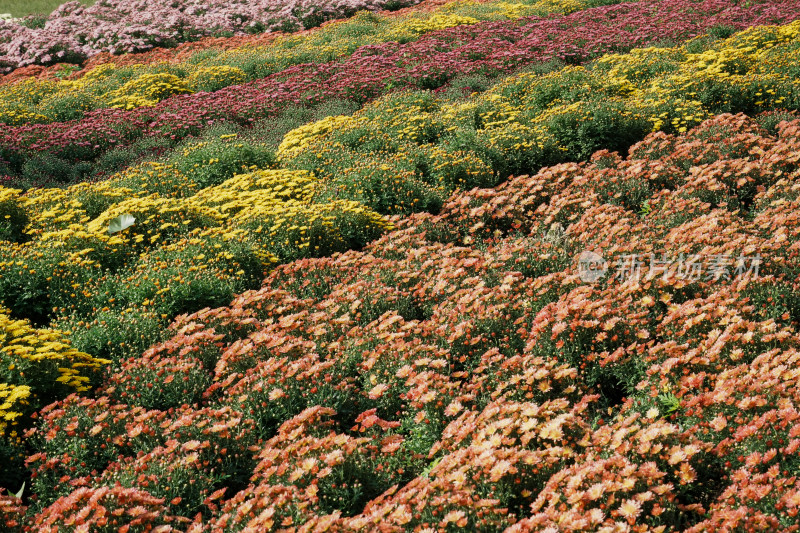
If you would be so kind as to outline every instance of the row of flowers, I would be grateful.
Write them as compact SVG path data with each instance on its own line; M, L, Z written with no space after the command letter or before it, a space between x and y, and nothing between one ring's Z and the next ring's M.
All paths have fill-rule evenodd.
M784 26L761 26L709 43L702 37L679 47L638 49L626 54L608 54L587 67L568 67L545 75L526 73L508 78L467 100L448 101L425 91L399 92L376 100L350 116L332 116L288 132L277 151L282 167L312 172L325 182L321 197L346 197L363 203L381 212L393 214L437 210L449 192L459 188L492 186L512 174L528 173L559 162L584 160L600 148L623 152L651 131L683 132L710 116L725 112L755 113L775 109L800 110L796 61L800 21ZM437 154L433 162L421 161L418 154L423 151Z
M0 499L0 515L9 529L45 531L115 530L234 531L321 530L564 531L732 530L793 531L800 502L800 406L797 303L800 121L781 122L775 113L752 118L727 114L706 120L686 133L651 133L624 157L606 150L595 153L590 162L562 164L511 179L498 188L455 193L437 215L417 214L395 221L399 227L361 250L277 266L260 289L243 293L228 306L180 316L170 327L172 337L108 370L93 400L71 396L42 410L39 426L26 436L35 453L26 462L34 473L28 505L9 494ZM626 279L584 280L576 256L584 249L602 256L680 254L709 257L761 254L761 269L734 276L683 278L669 267Z
M322 63L347 57L360 46L378 44L390 41L409 42L426 33L464 24L475 24L482 20L508 19L581 9L591 4L581 5L575 0L562 4L547 0L526 3L487 2L482 4L459 2L450 3L430 13L414 14L391 18L363 11L347 20L328 25L311 35L280 37L268 46L247 46L224 51L202 50L182 61L152 65L137 64L117 69L113 63L106 63L90 70L77 80L52 81L32 79L0 87L0 121L10 125L72 120L91 110L110 107L128 109L143 106L152 106L169 96L204 91L209 92L264 77L294 65L305 63Z
M0 75L0 85L30 78L50 79L54 80L67 78L76 79L96 67L108 63L113 63L119 67L140 64L151 64L165 62L180 62L192 56L197 52L209 50L213 53L248 46L253 48L270 45L285 38L295 39L305 37L314 37L321 30L324 34L329 26L343 23L349 27L348 20L369 14L379 20L384 20L409 16L421 16L449 4L454 4L453 0L422 0L412 6L392 11L384 10L376 12L360 11L350 18L329 21L318 27L291 33L275 32L242 35L227 37L204 37L194 41L181 43L169 48L154 48L150 50L132 53L114 54L99 52L80 64L58 63L51 65L33 65L18 68L6 74ZM455 4L473 5L477 7L484 3L490 3L497 0L456 0ZM509 4L509 15L518 10L512 6L524 4ZM574 0L558 0L562 3L570 3Z
M360 10L398 9L416 4L416 0L341 0L322 2L315 0L250 1L148 0L129 1L113 0L101 0L88 7L77 1L71 0L60 6L38 25L34 16L20 21L0 20L0 67L6 71L26 65L65 62L80 62L99 52L121 53L147 50L157 47L165 47L211 35L229 35L278 31L291 32L318 26L328 20L348 17Z
M247 126L261 119L273 117L290 106L308 106L341 99L361 104L389 91L406 87L428 89L439 88L460 75L480 74L494 77L525 67L561 62L582 63L608 53L668 40L681 41L722 25L730 29L740 29L756 24L787 22L794 19L798 11L794 2L757 1L744 8L721 0L707 0L701 3L686 0L652 1L585 9L566 16L463 25L427 34L413 42L402 44L395 42L363 46L345 60L325 63L296 65L257 81L222 89L215 92L173 96L153 106L130 110L108 109L93 111L80 120L40 125L25 125L7 128L0 135L0 156L6 163L8 174L18 174L29 160L34 167L41 152L70 164L93 162L110 150L125 148L141 138L159 138L171 141L198 134L212 124L228 121Z

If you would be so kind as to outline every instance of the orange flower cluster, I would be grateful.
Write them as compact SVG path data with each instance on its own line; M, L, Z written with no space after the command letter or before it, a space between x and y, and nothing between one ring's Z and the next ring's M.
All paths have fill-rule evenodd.
M160 522L182 531L512 531L795 531L800 501L800 347L797 281L800 270L800 164L797 157L800 121L776 123L776 116L721 115L682 135L652 134L624 155L599 151L590 162L546 168L534 176L518 176L497 188L455 193L439 213L392 219L398 228L360 250L284 264L269 275L261 289L240 294L230 306L179 316L171 326L173 337L109 372L96 400L67 399L44 410L40 427L30 436L40 449L29 461L42 512L35 517L39 524L69 524L80 505L103 501L108 490L137 496L118 500L120 519L157 509ZM576 256L587 249L608 259L621 254L761 255L759 274L683 280L667 269L624 282L609 275L593 283L582 280ZM19 501L0 499L4 519Z

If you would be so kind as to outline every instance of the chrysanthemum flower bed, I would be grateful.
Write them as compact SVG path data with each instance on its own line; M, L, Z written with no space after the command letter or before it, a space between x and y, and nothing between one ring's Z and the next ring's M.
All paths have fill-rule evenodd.
M587 159L595 150L603 148L623 152L651 131L683 132L707 118L723 112L755 113L775 109L796 110L800 108L795 60L799 23L784 25L755 27L714 42L705 36L676 47L650 47L623 54L609 54L586 66L567 67L544 75L534 72L511 76L467 99L438 98L429 91L403 91L375 100L351 116L333 116L288 132L277 151L282 167L311 171L325 180L325 194L357 200L387 214L436 210L454 188L494 185L512 174L534 172L545 165Z
M405 87L381 77L375 92L303 110L316 121L226 125L171 134L164 115L126 124L120 144L138 142L139 126L160 132L140 147L155 154L104 181L22 191L0 187L0 488L0 524L8 531L550 531L794 531L800 502L798 389L800 140L795 66L799 23L734 31L757 22L792 20L790 5L642 2L518 24L461 24L407 43L366 46L332 68L416 50L419 56L400 66L415 89L379 96L382 91ZM487 27L509 32L547 25L568 21L601 44L574 58L560 40L531 59L536 71L491 81L512 67L464 57ZM201 110L227 92L188 94L193 79L150 71L111 88L118 105L137 109L96 111L88 116L121 118L187 101ZM45 176L63 155L49 152L66 133L92 135L91 143L71 143L86 163L107 150L99 144L119 126L73 121L70 128L27 148L5 146L9 162ZM606 55L586 66L559 67L549 59L580 63L639 42L623 35L631 29L594 23L590 15L630 13L682 39L707 26L710 33L683 44ZM695 27L658 26L662 14L702 6L711 10ZM204 81L223 84L237 72L218 69ZM31 137L60 124L17 126ZM426 62L431 57L461 72L458 79ZM275 114L294 100L276 98Z
M79 120L41 124L27 124L38 119L32 115L18 119L25 124L4 129L0 138L0 158L7 161L8 175L22 175L26 162L31 166L49 164L63 181L95 174L99 159L110 151L125 149L141 139L163 139L168 143L200 133L215 123L231 122L247 128L259 120L276 116L291 106L308 107L335 100L347 100L360 105L390 91L405 88L437 89L460 75L503 76L524 67L554 67L561 62L580 65L605 54L667 41L680 42L718 28L724 34L754 25L784 23L795 20L800 9L792 2L769 0L739 7L722 0L709 0L699 3L686 0L654 1L589 8L564 16L469 24L436 31L404 44L392 42L361 47L344 60L294 65L259 80L211 92L172 96L152 106L135 107L153 101L152 97L128 102L119 109L103 109L87 113Z
M171 327L174 337L109 371L93 400L73 397L44 409L40 427L30 436L39 451L27 461L33 470L31 510L34 523L72 527L113 518L109 514L76 513L76 501L110 491L137 491L117 500L116 527L140 518L132 510L142 500L159 506L152 518L186 531L271 531L282 527L409 530L416 528L487 531L596 530L603 528L703 531L761 523L770 531L791 530L798 507L797 327L797 163L782 157L800 140L800 120L774 126L773 116L721 115L684 134L655 133L633 147L627 159L606 151L596 153L591 162L548 167L533 176L516 176L497 189L477 189L452 196L439 215L419 214L399 222L402 227L358 251L279 266L260 290L243 293L230 306L182 316ZM732 262L712 276L686 277L675 266L618 279L614 268L596 284L584 281L573 257L586 249L607 258L683 256L745 258L744 272ZM5 508L22 524L24 510L11 498ZM751 269L754 254L760 254L760 269Z
M0 19L0 68L7 70L33 64L50 64L58 62L79 62L99 52L123 53L169 46L211 35L229 35L275 31L295 31L315 27L328 20L348 17L361 10L397 9L415 4L415 0L343 0L332 2L318 2L314 0L250 1L148 0L132 1L106 0L87 7L76 1L68 1L52 12L41 25L33 24L35 17L14 21Z
M445 5L431 13L414 13L396 18L364 11L347 20L328 25L313 34L274 38L269 46L247 45L225 51L218 49L205 49L178 61L165 62L163 58L156 65L147 65L147 55L131 53L124 57L115 57L82 74L79 79L61 80L39 80L32 78L19 83L7 84L0 89L0 101L3 105L0 121L13 126L25 123L63 121L78 118L90 110L109 107L127 109L153 105L170 96L195 92L209 92L261 78L300 63L320 63L345 58L360 46L384 43L388 41L411 42L423 34L464 24L475 24L482 20L506 19L573 11L592 5L592 1L555 3L551 0L540 0L522 4L509 4L502 2L488 2L481 4L457 2Z

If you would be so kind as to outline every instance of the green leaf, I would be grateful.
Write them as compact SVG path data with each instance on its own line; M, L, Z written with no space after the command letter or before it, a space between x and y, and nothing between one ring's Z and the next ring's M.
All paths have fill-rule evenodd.
M22 486L18 492L14 494L15 497L21 499L25 488L25 482L23 482Z
M127 214L123 214L113 219L110 223L108 229L108 233L111 234L119 232L124 230L133 225L136 219L131 215Z
M443 457L440 457L436 459L423 471L422 476L423 477L427 478L432 470L439 464L442 458Z
M670 392L666 392L668 393L663 393L658 396L657 400L662 406L666 411L667 414L672 414L676 412L680 409L680 399Z

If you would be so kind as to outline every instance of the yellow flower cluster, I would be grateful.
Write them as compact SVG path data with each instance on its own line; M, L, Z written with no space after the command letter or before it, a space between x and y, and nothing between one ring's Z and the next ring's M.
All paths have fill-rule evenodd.
M647 82L652 78L677 69L678 63L686 59L687 53L681 48L665 48L650 47L639 49L635 49L626 54L608 54L596 60L599 67L608 69L608 77L621 85L631 87Z
M23 411L28 403L27 399L31 394L31 388L28 386L17 386L4 383L0 383L0 414L0 435L5 436L9 433L8 428L14 425L19 417L23 415Z
M302 249L311 246L311 234L313 229L322 225L326 229L318 235L333 242L325 245L342 250L346 249L340 234L341 228L335 226L334 221L357 218L356 224L365 230L382 232L392 227L383 217L357 203L342 201L326 203L314 203L313 199L318 188L318 180L306 171L262 170L252 173L235 176L218 186L203 190L189 200L199 208L214 209L220 218L220 226L231 232L243 227L256 228L256 233L263 233L269 238L264 240L268 248L274 246L279 248L295 246Z
M427 184L446 193L454 188L488 182L492 174L491 168L473 153L459 150L446 150L430 142L446 130L446 121L439 104L427 94L416 92L403 92L379 99L367 105L352 116L330 117L292 130L285 137L278 154L284 165L294 168L295 160L304 158L308 154L318 154L318 162L323 169L323 178L330 178L325 169L334 161L326 159L328 153L335 158L342 145L333 139L345 135L365 135L364 139L352 140L354 146L379 139L394 146L392 155L382 152L374 159L375 154L358 154L353 166L346 166L343 170L363 177L393 174L396 180L413 180L421 164L432 177ZM401 206L387 206L391 211Z
M291 200L278 204L260 203L252 209L242 210L230 219L234 227L242 226L252 228L255 233L263 235L264 242L281 254L283 248L295 248L301 250L307 250L315 255L327 255L334 252L347 250L351 247L344 229L348 227L357 227L363 233L379 233L392 228L391 224L377 213L354 201L342 200L319 204L312 204Z
M259 170L251 173L238 175L233 177L219 185L204 189L194 196L194 200L206 206L214 207L224 216L232 216L238 213L252 209L258 210L267 205L274 206L291 200L306 203L311 203L318 188L318 180L309 173L300 171L296 172L280 170Z
M791 59L792 50L787 50L785 44L796 42L800 24L795 22L782 27L772 26L752 28L714 44L710 49L696 54L688 53L689 45L672 48L649 48L634 50L626 54L610 54L598 60L594 70L586 72L593 84L607 97L624 101L631 112L646 116L653 125L653 130L667 129L680 132L698 124L726 105L750 106L755 110L779 107L796 91L797 81L780 71ZM530 105L530 99L536 96L538 87L549 78L564 78L573 67L541 77L524 74L507 80L479 97L478 102L491 101L493 109L482 114L484 128L488 129L517 119ZM733 103L727 95L718 101L710 100L710 96L701 94L703 84L720 83L723 79L729 93L741 100ZM555 101L543 114L533 118L531 125L541 124L555 113L569 112L576 103ZM506 97L510 86L515 86L516 105L510 103ZM458 110L444 111L453 117Z
M496 6L505 18L514 20L513 19L534 15L536 13L532 13L532 6L520 3L498 2Z
M41 123L49 121L48 117L38 111L37 107L39 103L50 95L58 92L57 84L50 81L40 81L35 78L29 78L20 82L0 87L0 122L13 126L29 123Z
M523 17L538 16L544 16L550 13L560 13L567 14L590 7L590 3L583 0L522 0L515 2L502 1L478 2L464 0L460 1L449 2L441 7L437 12L444 13L456 13L481 20L515 20Z
M109 107L120 109L130 110L142 107L154 107L158 102L158 100L149 99L139 95L126 95L113 98L109 103Z
M179 94L189 94L193 92L186 81L172 74L164 73L154 73L150 74L144 74L126 83L118 89L107 93L110 107L128 109L145 106L153 106L165 98Z
M445 125L438 113L440 109L439 105L434 99L423 93L415 93L405 94L401 93L397 95L391 95L380 99L366 106L359 115L370 119L370 126L377 127L382 131L394 134L396 138L404 142L424 143L444 129Z
M491 174L486 162L515 159L523 166L566 157L586 157L598 146L595 138L635 131L651 131L683 132L717 113L732 111L756 112L780 107L800 93L792 62L800 59L797 43L800 21L782 27L770 26L755 28L715 42L700 41L673 48L646 48L605 56L589 67L571 66L548 74L524 73L504 79L485 92L464 101L445 102L422 92L399 92L375 100L350 117L332 117L292 130L286 137L279 153L282 163L292 168L308 168L340 183L339 190L360 199L367 189L354 184L371 182L394 188L381 173L391 172L409 184L424 172L427 185L438 186L437 180L458 187L471 181L470 177ZM570 128L583 128L581 135L570 134ZM503 172L502 161L493 170ZM448 182L447 173L459 176ZM698 44L707 48L697 54ZM454 144L472 152L461 152Z
M71 347L61 331L33 328L27 320L13 320L4 309L0 308L0 352L4 357L4 361L11 361L10 366L17 366L20 360L24 360L36 362L55 361L63 366L57 369L61 376L56 380L78 390L85 390L83 383L89 379L80 375L80 368L99 368L110 361L96 359L87 354L79 352Z
M0 240L17 240L20 236L21 231L27 222L27 216L24 210L23 201L20 195L23 191L16 189L4 188L0 188Z
M16 126L31 123L43 123L48 122L48 117L10 102L0 100L0 122L12 126Z
M343 127L353 125L354 121L353 117L337 115L339 116L329 116L318 121L301 126L292 130L285 135L277 151L278 156L284 158L290 158L294 155L305 150L314 142L332 131L339 130Z
M542 150L547 143L547 131L541 126L533 128L527 125L516 122L510 122L490 129L484 129L486 142L492 148L504 152L515 152L537 148ZM566 105L565 107L552 111L551 116L559 112L568 114L576 110Z
M276 171L259 171L238 175L217 186L199 191L197 184L172 164L155 162L147 162L128 168L104 182L75 184L65 188L46 188L32 189L22 196L19 190L0 187L0 216L20 213L26 217L25 233L35 241L67 243L77 235L92 235L104 241L112 242L105 231L112 219L122 214L132 214L138 221L127 233L139 239L145 234L156 242L163 233L170 233L178 224L170 221L180 220L181 231L189 231L196 227L216 226L225 218L215 207L236 202L244 206L254 198L273 201L291 198L310 202L316 180L307 174ZM203 141L185 147L182 155L186 156L206 146L208 142ZM215 159L205 161L204 165L215 165ZM231 204L225 209L233 210Z
M73 348L62 332L50 329L35 329L27 320L16 320L10 317L7 310L0 308L0 365L4 366L2 374L12 382L0 383L0 435L4 435L9 427L17 423L19 417L29 410L27 406L34 400L52 398L54 393L66 387L64 393L85 391L89 389L90 376L111 361L90 356Z
M131 192L143 193L147 194L155 192L163 196L189 197L199 190L198 184L188 176L170 164L158 162L145 162L126 169L114 175L110 180L92 185L91 190L94 194L104 195L117 193L122 190L122 196L129 197ZM186 150L193 150L193 148L186 148Z
M800 29L800 21L796 21L782 26L769 25L771 26L757 26L746 29L726 39L722 47L726 49L739 48L761 53L781 44L786 44L797 40Z
M229 86L243 83L247 80L247 76L243 70L239 68L226 65L216 65L218 66L202 67L190 73L186 80L189 87L195 92L204 91L214 91Z
M609 98L623 101L632 113L643 115L652 123L654 131L664 129L681 132L701 122L727 105L750 106L755 110L779 107L790 97L797 83L782 71L791 60L792 50L783 45L796 42L800 24L795 22L785 26L769 26L752 28L716 43L709 49L697 54L689 53L691 43L680 47L638 49L625 54L610 54L598 60L593 70L585 70L585 85ZM535 100L548 80L565 79L582 67L570 67L544 76L524 74L510 78L478 97L474 103L458 104L443 111L448 119L469 115L477 107L490 108L479 115L486 131L519 121L517 117L526 116L521 125L534 127L555 114L569 112L575 101L555 101L541 115L531 116L530 110L536 107ZM741 100L733 103L727 94L721 101L710 100L710 96L701 94L702 85L719 84L723 79L729 93ZM524 136L532 140L519 126L512 126ZM534 137L543 133L530 131Z
M409 18L401 22L394 27L390 35L404 36L409 34L416 35L444 29L456 26L476 24L480 21L475 18L462 16L454 14L445 14L435 13L431 16L425 16Z
M113 63L104 63L87 72L84 76L77 80L73 81L62 82L61 84L82 86L93 85L99 82L111 79L118 69Z
M39 236L44 232L54 232L72 225L84 225L100 212L104 211L110 205L130 197L133 191L129 188L114 186L111 182L91 183L85 183L75 184L65 188L41 188L29 190L21 199L21 203L28 217L28 223L24 231L31 236Z
M134 236L135 242L139 242L147 236L151 244L156 243L163 234L172 233L176 230L183 232L184 229L189 230L199 227L216 226L222 219L216 210L198 204L191 198L164 198L155 193L148 196L130 198L114 204L86 226L90 233L101 234L105 233L112 219L124 214L135 216L136 222L127 233Z
M559 12L570 13L584 9L588 6L586 3L579 0L545 0L540 3L541 7L547 9L551 9Z
M182 246L205 246L204 242L245 242L257 243L261 262L266 269L273 267L279 257L292 256L292 249L314 253L347 250L351 244L345 235L349 232L377 235L391 228L390 222L356 202L337 201L326 203L315 203L320 182L306 171L260 170L234 176L218 185L187 195L152 192L150 185L137 189L114 186L115 182L136 182L138 175L153 180L151 175L180 174L173 166L153 163L122 173L109 182L79 184L63 189L36 189L21 198L16 190L0 188L0 198L20 203L29 219L25 232L31 239L23 244L4 243L0 253L0 273L29 268L58 251L68 264L81 266L84 276L97 278L109 262L127 264L141 254L178 249ZM129 215L135 218L133 225L121 232L109 234L110 222L121 215ZM211 268L217 255L203 257L187 267L196 270ZM90 289L70 281L62 281L73 284L73 297L95 298ZM54 272L48 281L62 274Z
M473 153L460 150L450 151L434 145L424 146L425 154L432 168L432 172L436 177L437 181L436 185L448 190L454 187L461 188L469 188L468 182L475 183L489 179L492 175L492 170L487 163L482 160Z
M0 101L7 102L13 102L21 106L26 107L34 106L49 95L56 93L61 89L62 85L56 82L48 80L39 80L36 78L27 78L19 82L5 85L0 92L1 97Z
M19 202L21 190L9 188L0 189L0 216L6 218L7 218L6 213L11 210L15 210Z

